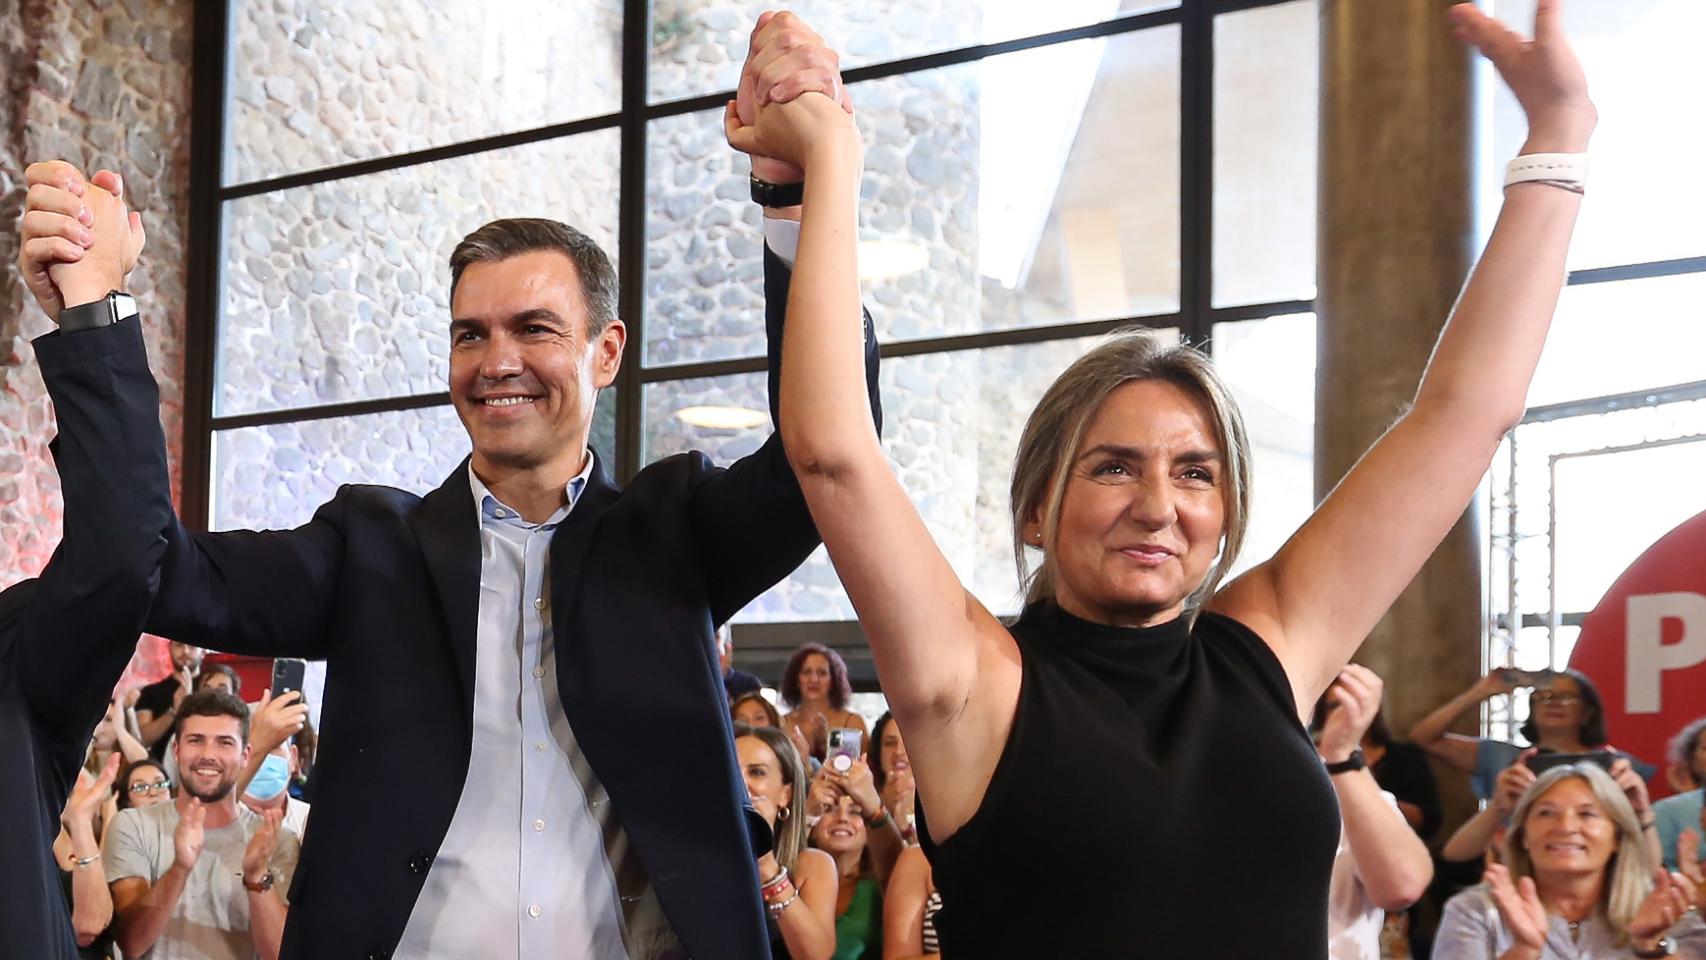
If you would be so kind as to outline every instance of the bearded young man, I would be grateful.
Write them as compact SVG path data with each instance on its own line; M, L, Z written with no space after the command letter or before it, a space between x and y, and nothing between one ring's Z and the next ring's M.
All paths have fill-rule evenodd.
M186 697L179 705L174 736L180 771L179 793L174 802L122 809L109 833L102 853L112 894L115 938L126 957L148 960L277 960L287 909L283 894L288 888L297 860L299 837L281 828L282 810L259 815L239 804L233 788L248 756L248 708L223 690L205 689Z

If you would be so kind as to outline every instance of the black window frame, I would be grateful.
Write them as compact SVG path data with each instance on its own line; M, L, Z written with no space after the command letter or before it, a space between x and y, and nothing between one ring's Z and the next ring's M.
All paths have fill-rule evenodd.
M616 384L616 449L611 453L619 483L640 470L645 425L642 391L650 383L761 371L762 356L650 367L645 364L645 235L648 126L652 121L721 107L733 94L726 90L683 99L648 102L652 28L650 0L624 0L622 95L619 112L242 183L223 184L226 94L230 65L230 3L196 4L190 173L187 322L181 516L188 527L206 530L213 500L212 449L215 432L245 427L442 406L450 403L447 391L224 416L214 415L215 367L220 299L224 204L232 200L607 129L619 129L621 157L617 265L621 287L620 313L629 327L628 351ZM1182 0L1177 8L1125 15L1097 23L994 43L973 45L848 69L843 78L849 84L976 62L989 57L1092 38L1109 38L1167 26L1179 27L1180 61L1179 306L1173 312L972 333L880 345L884 359L1096 336L1133 325L1178 329L1185 342L1210 345L1215 324L1315 311L1314 298L1214 307L1213 302L1214 27L1217 16L1288 3L1294 0Z

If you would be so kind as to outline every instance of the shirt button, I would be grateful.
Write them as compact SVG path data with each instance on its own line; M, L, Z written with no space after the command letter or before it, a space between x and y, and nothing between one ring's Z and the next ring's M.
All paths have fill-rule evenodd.
M528 908L529 917L536 918L540 917L542 912L540 907L537 905L533 905Z
M542 610L545 604L545 601L543 597L539 597L534 600L533 604L535 609Z
M542 742L538 742L535 746L536 752L544 752L546 749L546 743Z
M536 819L533 824L534 829L538 832L542 832L545 827L545 821L542 819Z
M533 678L542 678L545 674L544 668L541 666L535 666L532 671Z

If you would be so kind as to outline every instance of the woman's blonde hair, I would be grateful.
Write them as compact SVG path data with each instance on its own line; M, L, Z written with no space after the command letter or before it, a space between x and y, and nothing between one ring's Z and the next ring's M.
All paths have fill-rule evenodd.
M1040 514L1044 544L1054 543L1068 479L1091 420L1109 395L1126 383L1156 379L1179 387L1201 402L1213 426L1223 461L1224 522L1219 560L1187 600L1187 611L1196 611L1215 591L1236 560L1247 530L1251 484L1249 446L1242 416L1229 390L1217 375L1208 356L1193 348L1169 342L1156 330L1136 329L1119 332L1072 364L1053 382L1029 417L1020 439L1010 493L1015 559L1026 604L1055 597L1058 575L1050 550L1043 551L1042 561L1033 571L1027 561L1023 531L1032 516Z
M1636 814L1621 789L1606 771L1591 763L1578 763L1553 768L1543 773L1518 800L1511 815L1511 828L1504 842L1504 858L1514 881L1521 877L1535 878L1533 861L1525 847L1526 818L1533 805L1547 792L1565 779L1580 779L1588 785L1600 807L1616 828L1616 847L1605 869L1608 880L1602 884L1601 909L1617 935L1620 945L1628 939L1628 928L1651 889L1654 867L1642 838L1642 831Z
M790 801L787 807L778 810L778 818L774 828L774 854L779 864L790 871L795 870L800 851L807 846L806 803L810 785L810 778L796 749L787 735L774 726L756 727L736 721L733 725L734 739L750 736L758 739L769 747L777 757L784 784L792 788Z

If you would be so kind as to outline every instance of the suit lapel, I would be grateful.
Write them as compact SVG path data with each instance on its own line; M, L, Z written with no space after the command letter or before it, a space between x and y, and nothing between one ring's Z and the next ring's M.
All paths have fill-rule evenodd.
M619 491L611 479L602 457L594 453L594 468L588 478L586 487L569 515L553 536L550 548L552 605L558 613L553 615L553 625L566 626L569 620L567 603L574 585L578 583L592 540L591 534L593 522L618 499ZM559 657L564 649L559 633Z
M439 487L428 494L410 519L435 587L457 667L464 701L464 716L472 715L481 566L481 549L466 461Z

